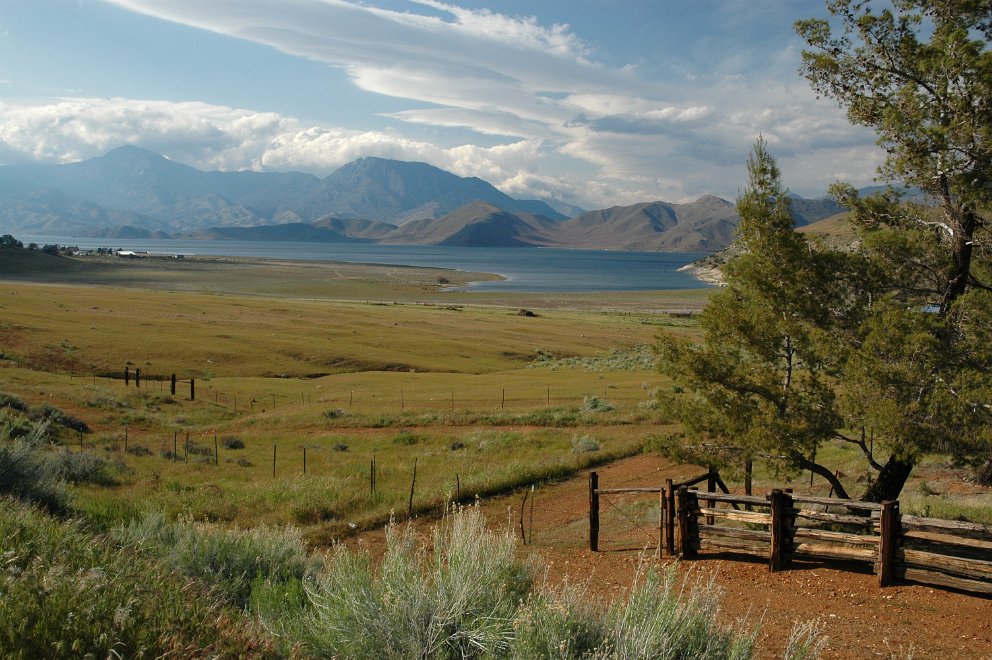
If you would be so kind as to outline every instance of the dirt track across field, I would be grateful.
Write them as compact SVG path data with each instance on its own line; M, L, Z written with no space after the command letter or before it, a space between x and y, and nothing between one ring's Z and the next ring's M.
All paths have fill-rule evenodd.
M880 588L867 567L812 563L795 565L791 570L771 574L762 558L704 553L700 559L678 563L681 570L692 579L713 579L723 593L721 603L728 620L746 619L749 627L760 623L759 658L780 657L786 637L796 622L818 621L828 641L823 658L992 658L992 599L917 585ZM543 487L536 491L532 516L531 501L524 506L524 527L530 537L525 551L539 554L548 566L551 578L587 584L589 596L605 603L624 596L642 562L669 564L670 558L657 559L657 495L627 495L604 497L601 506L601 551L594 553L588 550L588 471L567 481ZM661 486L668 477L676 481L700 474L699 467L674 465L657 455L640 455L597 468L602 488ZM493 524L512 524L519 534L522 494L483 502L484 513ZM348 544L381 550L384 534L377 530L352 539ZM418 528L430 529L431 521L418 521Z

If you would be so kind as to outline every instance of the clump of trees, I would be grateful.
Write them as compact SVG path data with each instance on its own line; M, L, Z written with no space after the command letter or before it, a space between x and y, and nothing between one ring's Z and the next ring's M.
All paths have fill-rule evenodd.
M802 72L817 92L840 102L852 122L874 128L887 155L881 176L924 191L934 203L925 205L903 202L894 190L862 200L851 186L835 185L831 193L848 208L859 239L852 251L829 250L794 231L778 169L760 138L748 163L749 184L738 202L740 254L726 268L726 288L713 296L701 320L706 339L699 346L661 337L660 364L685 394L668 394L666 403L683 425L690 445L714 460L713 447L732 447L734 457L764 456L786 471L809 470L826 478L842 497L848 492L816 452L824 443L838 440L857 445L875 476L862 496L870 502L896 498L922 455L940 451L987 474L992 450L992 272L988 249L988 212L992 199L992 6L967 0L894 0L891 9L858 0L832 0L827 6L833 18L801 21L795 27L810 47L803 55Z

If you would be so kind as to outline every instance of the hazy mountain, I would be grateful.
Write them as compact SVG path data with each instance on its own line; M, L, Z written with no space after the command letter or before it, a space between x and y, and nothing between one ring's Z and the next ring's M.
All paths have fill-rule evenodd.
M460 177L424 163L412 163L367 157L343 166L324 179L301 173L204 172L140 148L125 145L97 158L65 165L0 166L0 214L6 227L20 231L70 233L93 227L99 215L110 222L123 213L121 224L157 231L194 232L210 228L312 222L328 215L400 224L413 219L438 218L466 204L482 199L507 210L539 213L555 220L567 217L541 201L513 199L481 179ZM56 192L61 196L48 208L41 195Z
M424 163L395 161L379 158L370 157L359 159L343 166L322 181L315 192L307 199L304 209L308 214L317 216L327 214L372 219L397 225L426 218L439 218L465 205L478 201L489 202L507 211L539 213L553 219L565 219L544 202L513 199L481 179L474 177L461 177Z
M508 247L543 246L556 244L550 237L558 224L542 216L526 213L511 213L487 202L475 202L437 219L428 219L408 222L385 237L382 242L406 244L428 244L479 247Z
M115 237L188 236L238 240L403 243L475 246L547 246L640 251L717 251L731 243L738 221L734 204L711 195L683 205L658 201L586 212L566 204L514 199L479 178L458 176L427 164L366 157L345 165L324 179L301 173L203 172L146 150L129 146L116 149L101 157L68 165L0 166L0 232ZM804 225L842 210L833 201L793 198L793 210L797 225Z

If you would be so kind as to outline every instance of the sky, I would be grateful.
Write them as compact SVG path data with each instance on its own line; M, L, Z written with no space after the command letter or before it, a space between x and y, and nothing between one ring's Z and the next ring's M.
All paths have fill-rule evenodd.
M870 130L850 125L834 100L817 99L798 72L803 44L792 28L795 19L827 16L821 0L365 0L0 0L0 165L75 162L130 143L204 170L302 171L324 176L350 161L367 156L426 162L462 176L479 176L515 198L553 199L592 209L650 201L686 202L710 193L733 201L746 184L746 158L757 136L763 135L792 193L819 198L835 180L868 186L883 157Z

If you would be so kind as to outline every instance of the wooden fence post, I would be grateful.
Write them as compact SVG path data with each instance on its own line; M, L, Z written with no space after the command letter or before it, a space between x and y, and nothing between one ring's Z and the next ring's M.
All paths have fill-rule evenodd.
M594 471L589 474L589 538L590 550L594 552L598 551L599 529L599 504L598 481L598 474Z
M879 550L877 570L880 588L894 584L894 573L893 569L895 554L896 538L899 516L899 501L882 501L881 506L879 535Z
M124 374L125 386L128 386L130 382L130 371L128 366L126 366L124 370Z
M665 538L667 503L666 490L661 488L659 495L659 525L658 529L659 537L657 552L657 556L660 560L663 555L663 549L665 545Z
M666 489L667 495L666 502L667 506L665 519L666 525L666 549L669 557L675 556L675 499L676 495L672 479L666 479Z
M190 399L191 401L195 401L195 380L191 376L190 381Z
M715 493L717 477L716 470L712 465L708 466L707 481L707 493ZM706 525L714 525L714 517L711 515L706 515ZM707 500L706 503L707 508L714 508L714 500Z
M306 475L307 467L307 462L306 445L304 445L303 448L303 472L304 476Z
M769 495L771 520L770 529L769 571L774 572L780 570L789 563L787 548L791 535L791 523L792 517L787 510L792 510L792 496L786 491L775 489Z
M690 506L690 499L696 499L690 494L687 486L681 486L677 492L677 511L679 532L680 552L682 558L690 558L695 557L697 553L693 547L689 510Z
M140 368L136 368L134 375L135 384L136 388L140 388L141 370Z
M415 457L413 468L413 472L410 492L408 506L408 518L412 518L413 503L414 497L416 480L417 464L417 458Z
M273 445L273 454L272 475L274 479L276 475L276 461L277 445Z
M176 384L177 382L176 375L173 373L170 380L170 392L173 397L176 393Z

